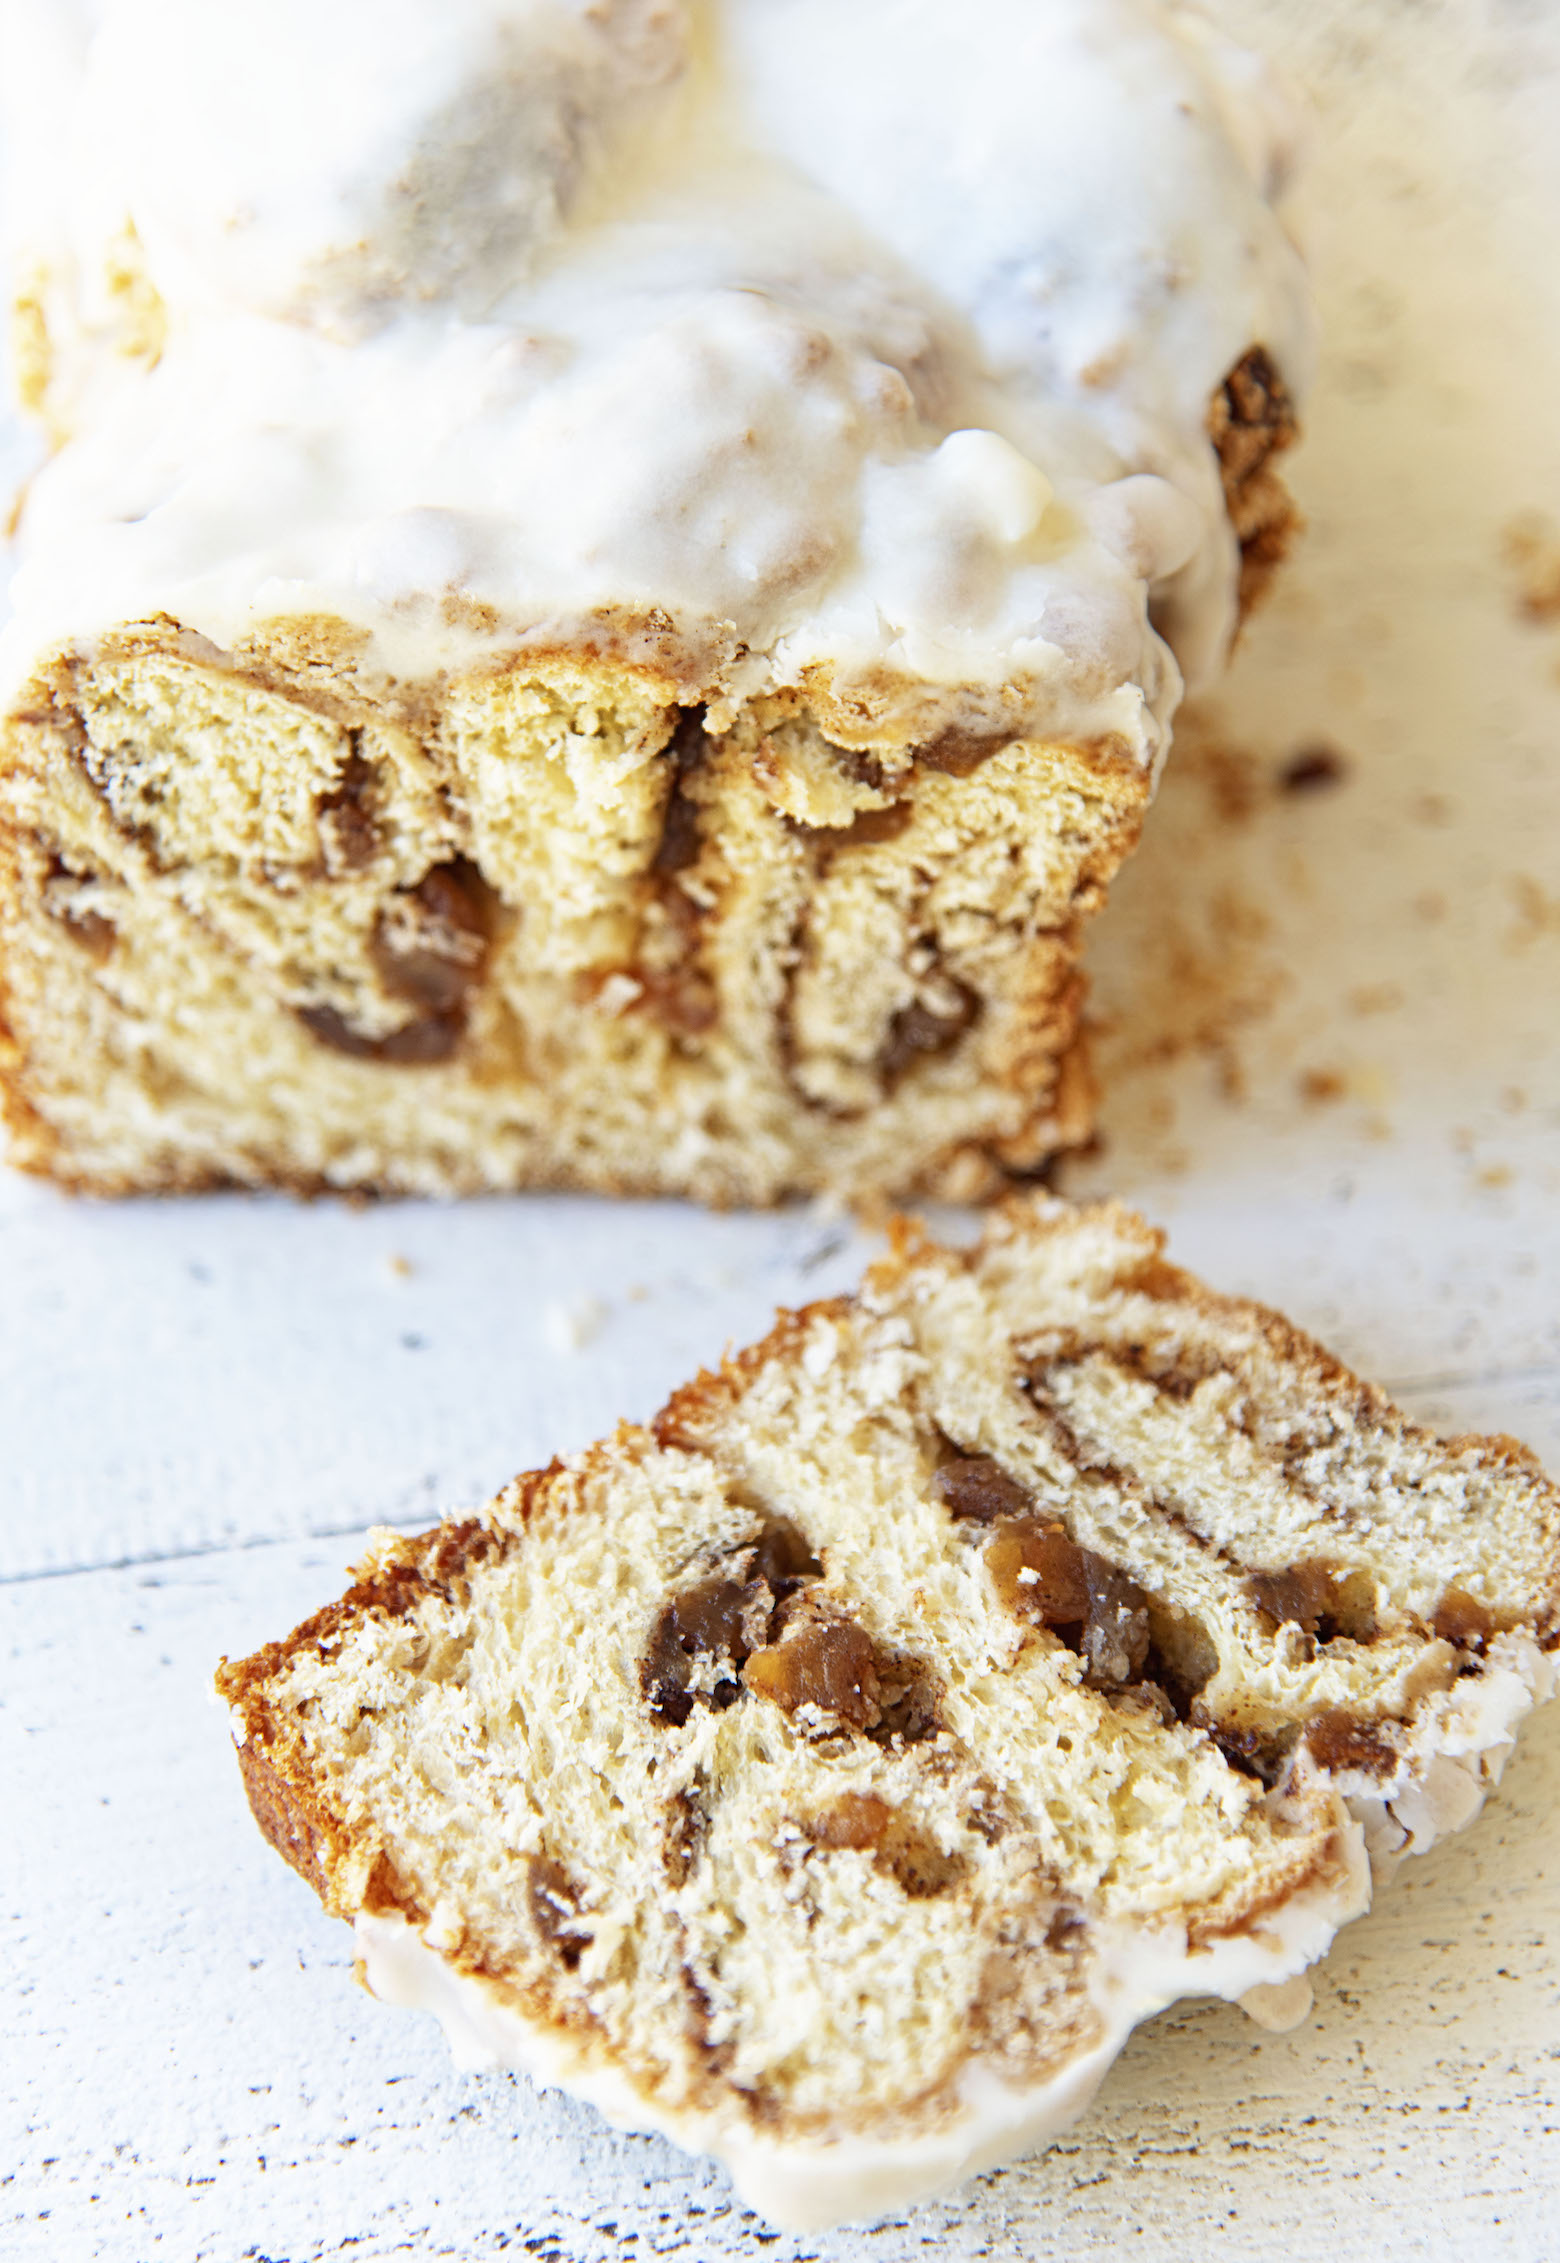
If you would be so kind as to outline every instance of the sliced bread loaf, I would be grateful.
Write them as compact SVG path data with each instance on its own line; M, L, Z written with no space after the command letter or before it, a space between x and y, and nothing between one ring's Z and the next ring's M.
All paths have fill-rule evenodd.
M412 1541L383 1535L345 1598L220 1677L260 1827L336 1913L352 1921L373 1991L439 2012L463 2063L513 2065L726 2162L743 2196L779 2222L813 2226L902 2204L1040 2142L1078 2113L1135 2022L1182 1995L1241 1997L1269 2025L1304 2009L1303 1971L1369 1899L1371 1870L1469 1820L1510 1749L1515 1721L1552 1686L1560 1623L1560 1495L1510 1440L1436 1439L1269 1311L1212 1295L1162 1259L1160 1238L1128 1212L1025 1199L996 1214L973 1252L934 1247L907 1226L857 1295L784 1316L768 1339L678 1393L655 1421L515 1483L477 1516Z

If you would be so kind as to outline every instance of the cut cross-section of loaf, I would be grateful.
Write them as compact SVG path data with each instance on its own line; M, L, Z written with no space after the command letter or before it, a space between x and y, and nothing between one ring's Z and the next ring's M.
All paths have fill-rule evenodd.
M1468 1821L1505 1760L1520 1716L1551 1689L1560 1630L1560 1496L1510 1440L1434 1438L1268 1311L1212 1295L1162 1260L1159 1238L1126 1211L1030 1201L1005 1208L972 1253L932 1247L907 1228L856 1295L783 1317L769 1339L678 1393L657 1420L514 1484L478 1516L411 1541L384 1536L344 1599L220 1677L260 1827L356 1934L373 1991L439 2013L462 2064L518 2067L726 2162L743 2196L779 2221L816 2225L897 2206L1040 2142L1080 2110L1134 2023L1182 1994L1240 1996L1270 2024L1293 2014L1298 1977L1369 1898L1370 1871Z
M984 1195L1087 1135L1091 1107L1079 1045L1081 931L1140 830L1184 679L1212 677L1293 520L1277 471L1311 360L1307 286L1283 217L1290 154L1285 105L1250 59L1159 0L968 0L963 12L833 0L273 0L264 37L204 0L11 1L0 24L0 109L25 396L56 444L20 508L13 619L0 642L0 1102L20 1164L99 1192L253 1183L439 1193L550 1185L764 1202L795 1193Z
M824 1187L856 1198L882 1188L975 1196L1087 1134L1090 1093L1078 1045L1080 930L1139 831L1150 781L1121 743L946 732L922 746L831 741L798 694L752 702L718 732L656 667L565 653L531 657L408 700L359 683L338 638L317 628L287 647L216 656L167 627L115 638L46 670L11 723L0 765L0 1001L9 1029L15 1159L99 1192L259 1182L453 1194L530 1184L761 1202Z

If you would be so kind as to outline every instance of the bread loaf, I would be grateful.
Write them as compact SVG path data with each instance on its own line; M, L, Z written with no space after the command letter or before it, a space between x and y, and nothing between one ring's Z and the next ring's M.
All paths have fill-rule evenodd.
M1269 2025L1305 2010L1304 1972L1400 1856L1469 1821L1508 1754L1519 1718L1553 1687L1560 1632L1560 1495L1509 1439L1436 1439L1269 1311L1214 1295L1164 1261L1159 1238L1127 1211L1029 1200L999 1210L973 1252L935 1248L907 1227L856 1295L783 1316L768 1339L678 1393L657 1419L512 1485L478 1515L410 1541L382 1535L344 1599L222 1675L253 1811L270 1840L355 1931L373 1991L439 2013L462 2065L512 2065L726 2163L744 2199L782 2223L814 2226L897 2207L1045 2140L1081 2110L1135 2022L1183 1995L1240 1997Z

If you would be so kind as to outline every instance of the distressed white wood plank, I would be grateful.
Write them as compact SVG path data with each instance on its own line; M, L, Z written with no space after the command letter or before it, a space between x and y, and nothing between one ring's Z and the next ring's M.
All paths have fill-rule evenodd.
M433 2021L376 2005L352 1983L349 1939L261 1841L248 1817L222 1711L206 1695L213 1661L285 1626L340 1582L339 1550L296 1542L140 1570L83 1574L0 1589L6 1703L0 1719L9 1830L0 1850L9 2006L0 2078L0 2252L10 2259L323 2263L326 2257L561 2255L575 2263L650 2255L898 2263L929 2254L959 2262L1284 2252L1300 2263L1382 2254L1548 2262L1560 2170L1560 1882L1552 1854L1560 1774L1560 1707L1540 1719L1497 1800L1472 1832L1413 1865L1332 1956L1311 2022L1292 2037L1265 2037L1230 2006L1193 2007L1161 2018L1136 2037L1090 2115L1054 2150L874 2231L780 2238L732 2204L725 2181L652 2139L616 2136L590 2111L508 2077L455 2075Z
M767 1327L776 1303L798 1303L852 1283L875 1238L809 1213L716 1219L684 1208L560 1198L353 1210L266 1200L84 1205L0 1175L0 1419L7 1444L9 1511L0 1522L0 1576L151 1558L198 1548L420 1519L485 1498L512 1475L655 1408L675 1384ZM1217 1283L1277 1302L1431 1420L1511 1428L1560 1464L1560 1315L1535 1240L1560 1241L1560 1204L1525 1203L1505 1220L1438 1214L1432 1193L1341 1214L1302 1196L1183 1189L1171 1248ZM582 1349L562 1349L548 1323L591 1307L595 1325ZM1473 1396L1447 1387L1462 1376L1483 1377Z
M540 1197L463 1205L303 1206L272 1198L87 1205L0 1172L0 1410L16 1494L0 1530L0 1575L162 1556L170 1552L422 1517L485 1498L519 1470L590 1441L624 1416L646 1416L699 1365L767 1328L775 1306L830 1293L854 1279L870 1244L858 1231L808 1212L717 1218L687 1207Z

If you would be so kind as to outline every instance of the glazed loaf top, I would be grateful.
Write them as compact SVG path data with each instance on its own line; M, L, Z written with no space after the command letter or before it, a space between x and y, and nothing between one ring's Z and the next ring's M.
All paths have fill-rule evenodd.
M1280 218L1294 135L1285 101L1261 66L1187 9L1131 0L515 0L272 0L263 13L204 0L11 0L4 24L10 228L23 394L61 443L28 492L3 680L15 685L50 646L161 613L226 647L275 617L330 613L363 633L365 664L424 677L526 642L599 641L648 655L715 707L776 685L819 682L870 738L922 737L934 722L1115 737L1151 764L1182 681L1216 666L1235 622L1239 554L1208 429L1209 399L1253 345L1292 394L1306 380L1310 322L1300 263Z

